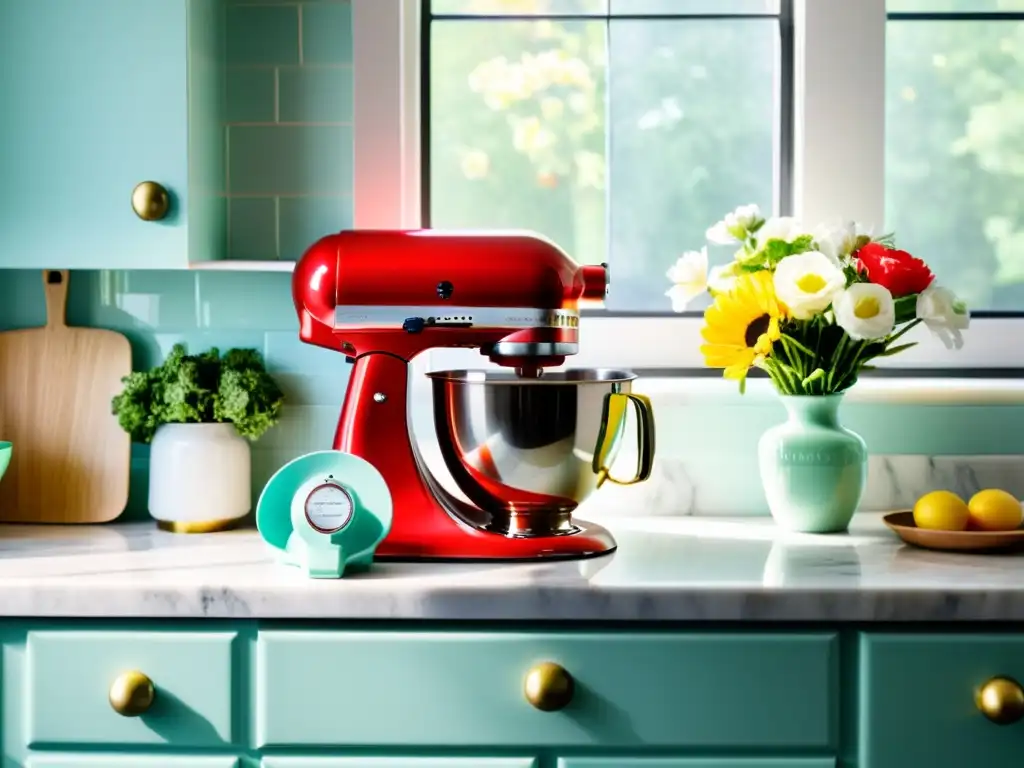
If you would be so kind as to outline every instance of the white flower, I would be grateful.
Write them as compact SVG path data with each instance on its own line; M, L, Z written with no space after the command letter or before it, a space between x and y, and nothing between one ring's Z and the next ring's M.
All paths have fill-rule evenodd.
M916 314L924 323L926 327L940 339L947 349L960 349L963 345L963 337L961 332L969 327L970 315L965 305L949 289L939 286L934 282L918 295L916 305Z
M833 258L840 263L846 263L856 248L860 238L872 238L873 231L855 222L850 222L839 226L827 225L817 228L813 234L818 250Z
M879 339L889 335L895 328L895 303L891 294L884 286L868 283L855 283L835 296L833 306L836 322L853 340L868 340Z
M778 298L796 319L807 319L828 308L836 294L845 287L845 275L832 259L819 252L810 251L785 257L779 263L774 274L774 287Z
M726 265L721 265L711 268L708 279L708 287L710 291L717 293L726 293L733 288L737 279L737 275L735 269L737 265L734 262Z
M673 312L683 312L690 301L708 289L708 257L706 247L700 250L684 253L668 271L667 275L673 286L664 294L671 299Z
M739 207L734 211L726 215L723 219L707 230L706 237L712 243L725 245L745 240L751 227L760 222L761 216L758 206L752 204Z
M759 247L771 240L781 240L788 243L805 234L799 222L794 217L775 217L767 220L764 224L756 233Z

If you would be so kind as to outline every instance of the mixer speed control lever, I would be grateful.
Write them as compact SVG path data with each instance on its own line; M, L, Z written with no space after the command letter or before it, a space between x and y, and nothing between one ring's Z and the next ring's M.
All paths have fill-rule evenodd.
M405 319L402 326L403 330L409 333L421 333L427 323L425 319L420 317L411 317Z

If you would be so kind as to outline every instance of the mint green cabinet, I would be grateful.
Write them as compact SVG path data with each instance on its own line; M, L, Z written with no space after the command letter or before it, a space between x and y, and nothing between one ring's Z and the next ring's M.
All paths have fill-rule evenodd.
M979 713L974 693L994 676L1008 676L1024 682L1024 635L984 634L939 635L926 633L867 633L861 638L860 747L863 768L957 768L968 766L980 768L1014 768L1024 763L1024 720L1010 725L996 725Z
M30 747L53 745L94 745L99 746L170 745L184 748L223 747L234 742L234 707L233 648L237 635L233 632L178 632L169 631L29 631L26 640L26 667L24 715L26 739ZM139 670L152 680L156 693L152 707L142 716L128 717L115 712L108 699L111 684L124 672Z
M699 758L695 759L669 758L616 758L565 758L558 761L557 768L835 768L836 762L829 758Z
M234 757L150 757L134 755L91 754L89 755L33 755L26 759L25 768L238 768L240 762Z
M278 261L293 262L320 236L355 226L353 9L350 0L275 2L235 0L0 0L0 268L55 269L174 269L220 260L235 261L231 268L276 269ZM157 184L167 208L155 211L132 193L143 181Z
M255 665L256 746L380 747L390 745L557 748L685 747L691 749L827 749L833 746L837 714L831 683L838 665L836 636L828 633L533 632L297 631L267 630L258 635ZM524 681L531 668L542 662L554 662L566 670L576 682L571 702L560 711L540 711L524 697Z
M49 268L180 268L192 261L214 257L224 232L223 167L223 130L208 119L207 105L217 102L215 3L211 0L3 0L0 4L0 267ZM145 221L133 212L133 189L144 180L156 182L169 192L170 209L162 220Z
M997 675L1024 681L1024 634L930 631L634 629L630 627L576 630L416 627L404 623L392 629L338 623L322 626L250 621L0 623L4 768L919 768L1016 768L1024 757L1024 720L1000 727L980 714L974 693ZM573 680L573 689L552 712L535 708L524 691L527 674L541 662L557 663ZM138 670L152 680L156 693L152 707L134 718L118 714L107 699L111 684L126 670Z
M439 757L429 758L403 757L348 757L344 758L298 757L270 757L262 759L261 768L536 768L538 762L532 758L484 758L472 757L450 758Z

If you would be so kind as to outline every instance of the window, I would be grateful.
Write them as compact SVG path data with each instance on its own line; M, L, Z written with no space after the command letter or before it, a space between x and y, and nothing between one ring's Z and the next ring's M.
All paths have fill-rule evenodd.
M1024 0L889 0L887 33L886 166L887 220L910 250L928 255L939 277L956 288L974 309L1008 312L1024 310L1024 51Z
M928 259L940 277L970 301L975 316L965 349L951 353L920 328L918 347L889 361L886 367L917 370L1024 368L1024 345L1005 342L1024 330L1024 90L1024 0L531 0L357 0L355 13L377 18L356 39L357 178L372 180L380 192L368 196L381 225L456 227L529 227L550 235L581 262L610 262L613 283L606 312L588 313L575 365L625 365L646 369L700 369L700 313L670 314L665 271L681 252L704 245L704 231L720 214L745 201L811 222L849 218L896 230L901 244ZM401 185L397 218L388 185ZM360 120L360 103L373 118Z
M582 263L609 263L612 279L607 308L614 313L670 313L665 273L682 250L701 246L705 229L739 201L756 202L764 212L789 208L779 186L781 144L790 141L781 121L782 20L778 1L713 2L686 0L432 0L428 28L429 224L441 228L529 228L547 235ZM722 247L718 259L731 260L732 251Z

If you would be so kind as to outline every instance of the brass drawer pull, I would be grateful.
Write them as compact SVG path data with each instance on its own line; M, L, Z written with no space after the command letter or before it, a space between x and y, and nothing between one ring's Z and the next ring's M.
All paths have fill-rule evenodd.
M987 681L978 691L976 697L976 703L979 710L985 717L994 723L1001 725L1006 725L1015 723L1024 717L1024 688L1014 679L1002 676L998 676Z
M525 680L524 691L525 696L531 705L542 711L551 712L560 710L569 705L572 700L575 686L573 678L569 672L559 665L551 662L543 662L532 668L528 673Z
M148 711L154 702L156 692L152 680L140 671L131 670L117 676L110 688L108 696L111 706L118 714L128 717L138 716Z
M163 219L168 213L170 206L170 199L168 191L161 185L152 181L143 181L133 189L131 200L133 210L139 218L145 221L157 221Z

